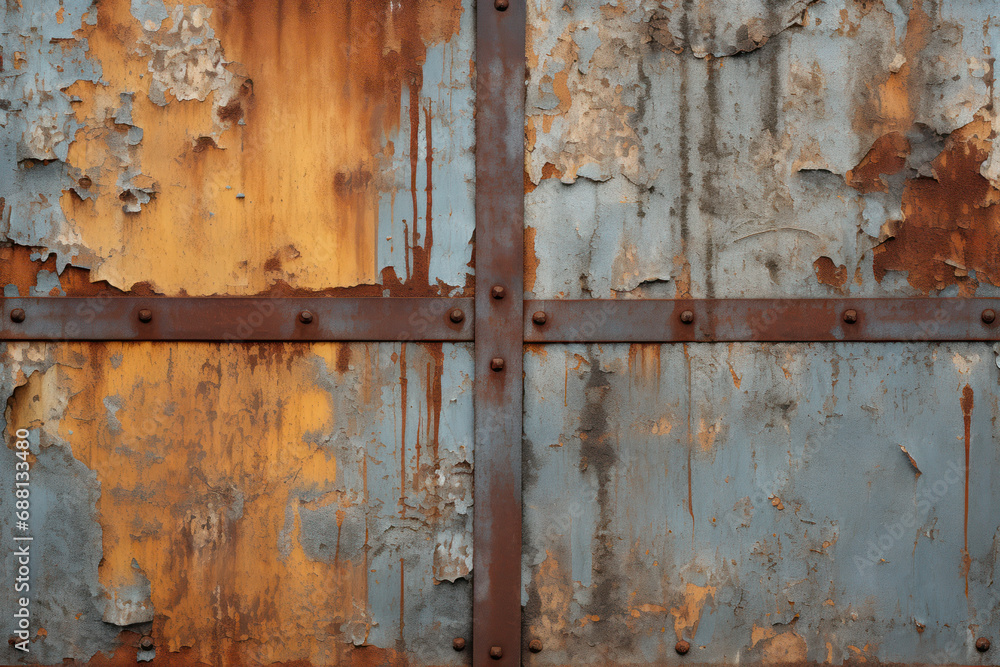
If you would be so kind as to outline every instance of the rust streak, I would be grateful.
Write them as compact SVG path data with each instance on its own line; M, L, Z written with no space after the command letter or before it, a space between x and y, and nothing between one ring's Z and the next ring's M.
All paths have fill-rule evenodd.
M971 421L974 403L974 392L968 383L963 389L962 396L960 403L963 414L964 428L965 462L964 516L963 570L965 579L965 595L968 599L969 591L969 573L971 562L968 546L969 489L970 467Z

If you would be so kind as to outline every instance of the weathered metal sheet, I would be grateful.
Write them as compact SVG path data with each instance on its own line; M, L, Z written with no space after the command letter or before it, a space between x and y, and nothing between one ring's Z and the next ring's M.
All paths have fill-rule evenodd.
M0 344L0 398L5 406L0 469L14 471L16 430L30 431L31 636L27 655L4 643L0 662L12 663L124 665L155 657L152 664L189 665L461 664L468 654L453 651L452 637L468 637L471 630L472 346L465 344L223 344L157 343ZM15 534L13 472L0 480L0 529L7 538ZM16 609L13 583L0 594L4 610ZM4 573L15 573L13 551L4 549ZM153 636L154 651L137 650L141 634Z
M524 629L527 639L540 639L543 650L524 659L538 665L619 664L996 664L995 656L975 650L976 639L1000 637L996 509L1000 502L994 471L1000 463L996 439L998 367L994 347L985 344L916 342L874 345L860 343L529 346L525 356ZM684 659L674 652L678 640L691 644Z
M779 2L582 0L574 3L529 1L526 210L526 288L536 298L680 297L821 297L826 296L997 295L1000 269L994 247L1000 223L1000 164L994 137L999 126L993 64L1000 42L1000 26L994 1L784 0Z
M470 271L473 218L473 3L463 0L320 2L208 0L186 4L171 0L15 0L0 7L0 237L11 243L22 267L5 284L6 296L31 296L25 288L58 292L82 282L107 282L107 287L173 295L249 294L330 291L360 285L367 294L444 295L464 292ZM86 269L87 281L62 279L74 267Z
M469 341L473 337L472 298L413 298L391 297L316 298L216 297L120 297L111 298L91 297L0 298L0 340L95 340L282 341Z

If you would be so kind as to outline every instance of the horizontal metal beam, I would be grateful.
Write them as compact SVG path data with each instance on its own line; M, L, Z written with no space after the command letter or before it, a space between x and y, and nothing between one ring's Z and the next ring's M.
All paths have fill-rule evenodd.
M473 341L473 298L325 297L114 297L69 297L0 298L0 340L243 341ZM1000 341L1000 298L916 298L836 299L570 300L532 300L524 302L524 341L530 343L613 342L743 342L926 341Z
M525 300L524 341L530 343L614 342L814 342L861 341L1000 341L1000 299L976 298L898 298L856 299L831 299L585 300Z
M437 341L456 342L473 340L473 298L359 298L165 297L42 297L38 298L0 298L0 340L163 341Z

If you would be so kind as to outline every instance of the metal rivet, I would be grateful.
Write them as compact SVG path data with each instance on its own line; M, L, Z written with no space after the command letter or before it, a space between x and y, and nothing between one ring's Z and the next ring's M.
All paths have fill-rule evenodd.
M505 363L504 359L498 357L491 360L491 369L496 372L502 371L505 367Z
M149 323L153 317L153 312L149 309L141 309L138 313L138 318L141 322L145 323Z
M153 650L155 645L152 636L143 636L140 640L140 648L144 651L149 651Z
M691 324L694 319L694 313L689 310L684 310L680 315L680 321L685 324Z
M314 317L310 310L304 310L299 313L298 318L301 323L305 324L309 324L313 322Z
M498 646L492 646L489 651L489 654L492 659L497 660L501 659L503 655L502 647Z
M849 324L853 324L857 322L858 316L857 311L853 309L847 309L843 314L843 321Z
M534 639L529 642L528 647L530 651L534 653L540 653L543 649L543 645L540 639Z
M494 299L503 299L506 295L506 290L503 286L497 285L492 287L491 294Z
M690 645L688 641L684 640L679 640L675 645L675 650L678 654L683 655L688 653L690 649Z
M452 322L457 324L462 322L465 318L464 312L460 309L455 308L449 313L449 317Z
M84 176L79 179L78 183L81 188L88 189L93 185L92 179L87 176Z
M19 323L25 321L25 311L20 308L14 308L10 313L10 319L14 322Z
M461 651L465 649L466 643L465 638L458 637L453 639L452 647L456 651Z
M547 316L545 312L541 311L536 311L532 316L532 321L537 325L544 325L547 320Z
M996 312L991 309L987 309L982 312L981 318L983 322L989 324L994 322L996 318Z
M989 650L991 646L991 643L989 639L985 637L979 637L976 641L975 645L977 650L981 652L985 652Z
M494 4L495 8L499 11L504 11L508 8L509 4L509 0L495 0Z

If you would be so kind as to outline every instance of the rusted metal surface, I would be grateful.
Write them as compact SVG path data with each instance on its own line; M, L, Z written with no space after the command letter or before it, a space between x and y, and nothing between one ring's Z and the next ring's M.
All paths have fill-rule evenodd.
M995 137L1000 121L994 76L1000 26L993 2L916 0L739 2L735 0L644 2L532 0L529 4L526 190L526 282L529 297L546 299L606 297L687 298L874 296L996 296L999 162Z
M524 340L533 343L600 342L728 342L751 341L783 342L798 341L1000 341L1000 327L995 316L1000 300L983 298L947 299L914 298L832 299L704 299L700 300L608 299L525 301Z
M464 664L468 660L452 648L452 638L471 636L472 344L315 344L111 343L0 343L0 398L4 404L2 470L14 470L13 431L29 428L33 508L32 633L29 655L3 644L2 663L134 665L141 634L154 638L155 664L186 665ZM13 474L0 481L4 509L13 495ZM11 536L13 511L4 511L0 523L4 536ZM0 603L13 610L13 586L3 586Z
M464 293L471 274L473 215L473 31L472 2L462 0L322 2L208 0L186 4L171 0L19 0L0 7L0 128L0 237L37 260L54 259L54 270L26 264L13 282L34 283L34 272L51 271L38 284L56 288L67 271L84 271L88 282L103 282L116 289L172 295L250 295L281 291L321 292L351 288L424 296Z
M621 664L797 664L996 664L996 654L977 651L976 638L1000 636L996 585L997 489L997 357L991 345L907 343L598 345L530 345L525 354L524 547L524 633L545 647L529 661L538 665ZM679 641L691 647L680 663L674 650Z
M103 298L47 297L43 298L0 298L0 340L58 340L271 341L468 341L473 339L472 298L399 298L385 297L363 298L209 298L133 297Z
M477 3L476 129L476 273L475 412L476 463L475 471L474 610L473 665L518 665L523 648L520 639L522 375L523 225L523 198L521 193L524 147L523 123L524 97L525 0L500 3L481 2Z

